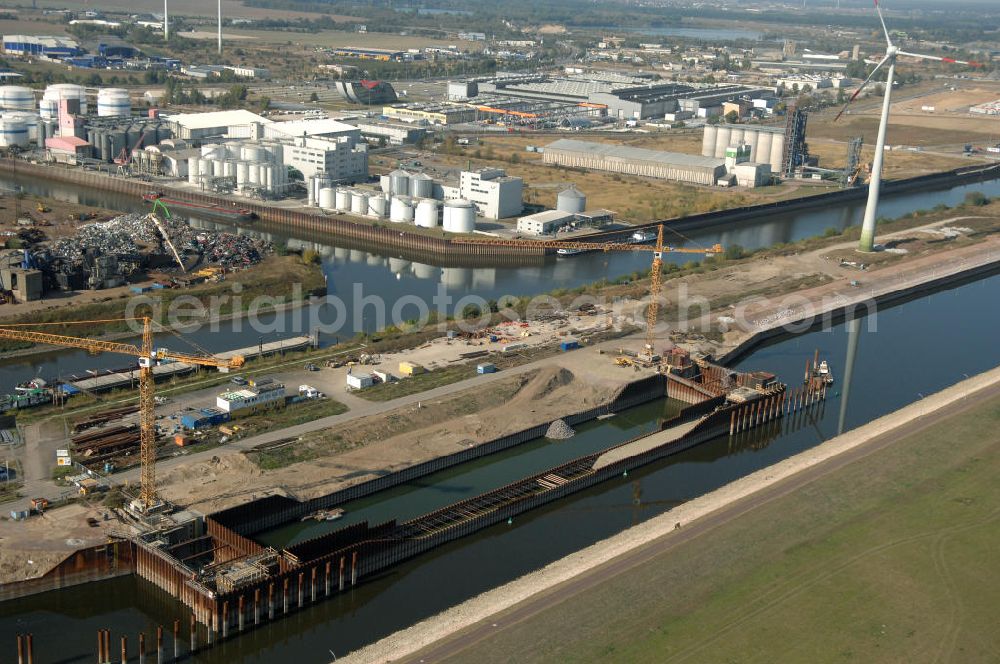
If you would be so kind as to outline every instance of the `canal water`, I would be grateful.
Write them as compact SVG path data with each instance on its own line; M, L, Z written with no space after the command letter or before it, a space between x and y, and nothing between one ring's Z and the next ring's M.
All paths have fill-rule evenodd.
M325 662L442 610L473 595L513 579L731 481L915 401L971 375L1000 364L995 331L1000 325L1000 310L995 306L1000 276L994 276L879 311L876 316L784 339L762 347L739 363L738 368L771 370L792 386L798 385L815 349L830 362L837 380L825 404L811 413L785 419L775 431L731 439L725 436L519 517L510 525L499 525L405 563L339 597L273 623L197 656L196 662L270 662L291 657L304 663ZM134 647L138 632L154 633L156 624L170 625L184 610L160 592L133 578L82 586L0 605L0 660L12 657L15 632L32 631L41 662L91 662L95 630L112 626L114 640L126 633ZM489 463L476 462L456 469L440 483L415 484L373 499L367 508L382 518L389 500L437 505L433 494L447 491L449 503L478 492L483 484L471 477L489 471ZM634 436L634 427L651 427L664 413L662 401L581 428L584 436L603 436L607 446ZM515 455L497 457L499 470ZM574 445L574 438L558 445Z
M420 305L434 312L446 297L451 301L445 307L450 314L463 307L462 297L472 295L497 300L506 295L530 296L561 288L573 288L607 278L611 279L649 268L649 256L644 253L597 253L549 258L537 266L494 268L441 267L382 254L302 241L290 236L265 234L267 238L293 247L314 249L321 253L329 294L343 304L343 310L329 304L276 314L261 314L255 326L246 321L222 322L215 333L206 328L184 335L200 346L214 352L252 346L285 337L309 333L321 324L321 343L349 338L360 332L375 332L385 321L391 322L393 306L398 305L401 319L417 318ZM754 249L822 234L828 228L842 229L861 222L864 200L825 208L767 215L734 224L731 228L686 232L684 238L667 238L685 246L737 245ZM13 389L14 384L36 377L52 378L98 368L117 368L128 364L128 359L112 355L90 356L84 351L68 350L0 362L0 393ZM942 203L950 205L960 204L967 192L980 191L989 196L1000 196L1000 178L989 181L935 190L912 191L883 197L879 215L892 218ZM17 181L26 192L84 204L126 211L142 211L143 203L133 197L41 180ZM191 218L193 226L234 230L214 222ZM668 254L665 260L682 263L692 260L691 254ZM8 177L0 177L0 187L9 188L16 183ZM171 336L162 341L168 347L180 343ZM239 228L239 233L256 233L250 228Z

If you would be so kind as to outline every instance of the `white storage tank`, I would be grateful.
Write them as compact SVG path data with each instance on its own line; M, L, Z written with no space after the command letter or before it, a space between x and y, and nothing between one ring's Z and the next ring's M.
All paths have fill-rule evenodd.
M131 114L131 102L128 90L121 88L103 88L99 90L97 98L97 114L101 117L129 117Z
M351 207L352 195L350 190L346 188L340 188L336 190L335 201L335 209L345 212L350 210Z
M702 156L710 157L714 157L715 146L717 138L718 128L716 125L705 125L704 130L702 148Z
M27 126L29 141L34 142L40 145L44 142L44 128L41 127L41 122L39 117L35 112L17 111L4 111L0 113L0 118L12 121L18 121L23 123ZM38 141L41 134L43 141Z
M86 114L88 109L85 91L82 86L74 84L54 84L48 86L43 95L43 100L47 100L54 103L55 112L52 117L57 117L58 111L59 101L63 99L79 100L80 110L81 115Z
M388 201L383 193L382 194L370 196L368 202L368 215L378 218L383 218L387 216Z
M390 221L400 223L410 223L414 221L414 208L412 200L405 196L393 196L390 207Z
M783 134L773 134L770 156L770 159L766 162L761 154L758 163L766 163L770 162L773 172L781 174L783 155L785 144L785 139Z
M260 185L260 171L256 164L248 164L248 184L253 185Z
M197 184L199 181L199 166L200 158L192 156L188 158L188 182L192 184Z
M436 228L439 224L439 205L437 200L426 198L419 201L416 208L415 215L415 225L420 227L429 228Z
M395 196L400 195L407 196L410 192L409 186L410 176L406 171L398 169L389 174L390 180L390 193Z
M241 161L236 163L236 178L237 184L241 186L246 184L249 178L249 168L247 163Z
M470 202L464 199L456 199L445 203L443 218L443 227L445 231L455 233L472 233L475 228L475 220L476 214L474 205Z
M368 205L368 196L366 193L358 191L353 191L351 199L351 211L353 214L364 215L367 213Z
M275 183L274 178L274 169L272 165L268 165L262 168L264 176L262 184L270 191L274 190Z
M730 146L731 130L728 126L721 126L717 128L715 150L714 157L721 158L725 157L725 149Z
M223 177L225 170L225 162L220 159L216 159L212 161L213 166L212 169L214 177Z
M409 194L415 198L433 198L434 181L424 173L416 173L410 177L409 186L410 189Z
M248 162L258 162L267 161L269 155L265 149L256 145L243 145L240 150L241 159Z
M320 189L319 195L319 207L325 209L334 209L335 205L335 189L328 187Z
M774 135L770 132L758 132L757 137L756 144L751 152L751 162L758 163L769 163L771 149Z
M218 158L217 156L220 150L220 146L216 144L203 144L200 150L202 158L208 159L212 160Z
M232 161L228 161L223 162L223 175L226 177L236 177L236 163Z
M30 141L28 124L19 118L11 118L5 117L0 119L0 147L19 147L23 148L28 146Z
M383 193L391 194L391 179L389 175L381 175L379 178L380 188Z
M8 85L6 86L0 86L0 110L34 112L35 106L34 92L31 89L21 86Z
M206 177L211 177L212 173L212 160L203 158L199 159L199 175Z
M586 196L575 188L571 187L560 192L557 196L557 210L563 212L575 214L584 212L586 208Z

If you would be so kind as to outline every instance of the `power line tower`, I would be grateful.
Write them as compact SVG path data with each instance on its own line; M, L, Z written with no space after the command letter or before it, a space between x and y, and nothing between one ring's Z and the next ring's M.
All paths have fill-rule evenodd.
M804 164L808 156L808 152L805 140L808 115L807 112L796 107L788 108L786 124L784 147L781 173L784 178L792 178L796 169Z
M846 164L842 177L842 187L848 187L857 183L857 179L856 175L861 163L861 153L863 145L863 137L858 136L850 139L848 144Z

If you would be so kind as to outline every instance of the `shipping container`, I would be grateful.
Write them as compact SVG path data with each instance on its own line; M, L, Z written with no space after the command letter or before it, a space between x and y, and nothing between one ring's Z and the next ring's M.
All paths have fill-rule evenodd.
M366 374L356 375L352 374L348 374L346 378L346 384L349 389L362 389L370 387L373 385L373 380L371 376Z
M477 374L481 375L491 373L496 373L497 369L495 365L491 363L483 363L477 365Z
M580 345L578 341L565 341L560 343L560 350L564 352L580 348Z
M411 376L420 374L424 372L424 367L421 365L409 362L400 362L398 368L400 374L407 376Z

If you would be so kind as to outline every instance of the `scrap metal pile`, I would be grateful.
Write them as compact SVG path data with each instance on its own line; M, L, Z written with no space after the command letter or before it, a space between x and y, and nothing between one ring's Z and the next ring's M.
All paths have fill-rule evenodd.
M121 284L140 269L153 266L164 271L179 270L157 225L150 214L124 214L108 221L81 226L75 237L59 239L33 252L33 263L58 281L57 287L65 290L84 287L103 288ZM189 265L207 263L229 268L242 268L258 263L273 249L269 242L243 235L196 230L181 220L165 219L159 223Z

